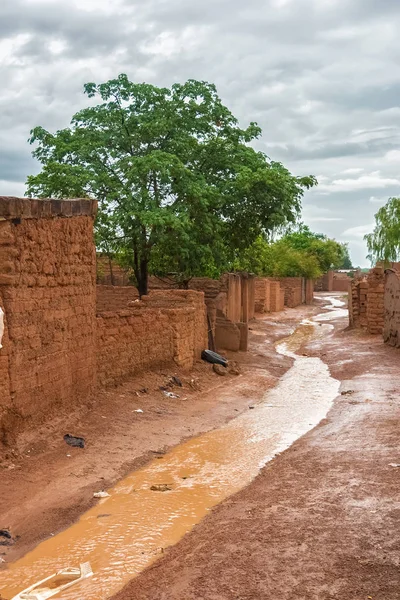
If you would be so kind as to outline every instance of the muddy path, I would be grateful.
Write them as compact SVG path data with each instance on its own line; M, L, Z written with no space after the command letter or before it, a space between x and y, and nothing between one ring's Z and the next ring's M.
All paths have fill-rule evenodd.
M331 600L398 600L400 596L400 428L400 355L398 350L384 346L380 338L346 330L345 316L332 320L336 331L330 336L303 343L299 352L307 358L318 357L328 365L332 376L341 381L341 391L326 419L265 467L257 478L243 490L221 504L165 555L115 596L115 600L214 600L218 599Z
M70 525L86 511L98 503L93 497L93 493L111 487L129 473L149 463L159 452L163 452L183 441L221 426L242 413L248 412L250 405L260 399L266 390L276 385L280 377L293 365L293 359L276 353L274 342L290 334L300 319L312 316L318 309L313 306L264 317L252 323L250 335L250 351L233 356L240 364L241 376L230 375L222 378L213 373L210 366L201 363L190 373L167 369L135 378L118 388L104 391L94 399L92 406L70 414L61 414L58 419L24 435L17 446L0 452L1 493L0 498L0 528L9 528L16 540L12 546L0 547L0 557L7 562L0 565L0 576L9 563L17 560L46 538L52 537ZM158 388L165 385L171 375L179 376L184 388L177 387L172 390L179 398L167 398ZM85 449L71 448L64 443L63 436L66 432L83 436L86 441ZM134 412L141 409L143 413Z
M314 321L325 317L321 316L302 320L293 334L276 346L279 355L292 358L294 363L275 388L266 394L258 404L251 405L249 410L223 426L186 442L153 460L148 466L134 472L108 491L109 496L105 498L95 507L83 515L77 524L40 545L22 559L10 565L4 575L3 593L10 596L20 590L20 582L25 581L27 586L41 579L44 573L55 572L62 564L73 565L90 560L95 576L79 585L80 600L96 600L108 597L157 558L163 548L171 546L204 517L211 508L250 483L263 465L313 427L325 416L338 392L339 383L330 375L325 364L317 357L299 356L297 352L306 340L320 340L330 333L332 326ZM72 589L61 594L65 600L76 598L76 591Z

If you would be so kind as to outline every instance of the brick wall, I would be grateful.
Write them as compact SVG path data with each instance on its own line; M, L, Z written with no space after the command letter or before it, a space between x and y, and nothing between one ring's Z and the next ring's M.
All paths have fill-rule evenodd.
M280 283L277 281L270 281L270 311L273 312L279 312L281 309L281 294Z
M326 273L321 277L315 280L314 285L314 287L315 291L322 292L328 292L333 291L333 271L329 271Z
M256 278L254 283L255 287L255 313L264 313L270 311L270 281L266 278Z
M305 303L308 305L312 305L314 300L314 280L310 279L306 279L305 282Z
M0 348L0 422L2 426L1 436L4 437L5 433L4 429L6 424L7 414L11 406L9 361L9 354L10 348L8 336L7 319L5 315L3 317L4 325L2 339L0 342L2 348ZM0 289L0 307L4 312L4 305L1 294L1 287Z
M332 291L349 293L350 287L351 281L352 283L352 278L350 277L345 273L334 273L333 276L333 280Z
M290 308L294 308L302 303L302 298L303 278L299 277L287 277L285 278L273 278L274 281L279 281L281 289L284 290L284 304Z
M349 298L349 322L351 327L358 328L367 328L367 303L368 283L365 277L358 277L353 279L350 285Z
M390 345L397 347L400 347L400 272L391 269L386 271L385 286L384 309L384 326L383 333L384 341Z
M384 267L376 267L370 271L367 278L368 287L367 292L367 328L369 333L374 334L380 334L383 332L384 322L384 303L385 281Z
M99 383L103 385L119 384L125 379L142 370L174 363L184 368L191 368L207 345L206 309L203 294L191 291L176 290L169 292L154 292L135 305L119 312L105 312L97 315L97 368Z
M139 295L137 289L133 286L119 286L97 285L96 290L96 306L97 312L114 311L118 311L127 308L128 304L134 300L138 299Z
M0 291L7 320L10 402L3 417L9 430L11 420L17 428L24 419L46 415L56 407L79 402L88 397L95 385L94 327L95 311L95 254L93 240L93 220L97 203L89 200L38 200L1 197L0 203ZM2 357L8 350L0 350Z

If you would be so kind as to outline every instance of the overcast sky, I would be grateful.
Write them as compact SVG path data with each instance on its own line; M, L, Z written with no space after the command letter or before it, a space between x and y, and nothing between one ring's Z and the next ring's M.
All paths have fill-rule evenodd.
M72 115L87 102L82 93L83 82L102 82L124 71L133 80L165 85L192 78L215 82L223 100L244 125L255 119L264 131L259 147L275 160L280 160L297 175L315 174L320 182L316 190L308 193L304 200L303 220L315 230L349 243L354 264L367 265L363 235L372 229L374 212L391 196L400 194L400 37L400 0L182 0L0 0L0 195L24 195L26 176L37 171L27 140L31 127L41 125L52 130L67 126Z

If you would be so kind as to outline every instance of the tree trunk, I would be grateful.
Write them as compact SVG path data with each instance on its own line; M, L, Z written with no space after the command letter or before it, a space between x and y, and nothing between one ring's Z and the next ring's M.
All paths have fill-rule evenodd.
M136 276L138 284L139 298L148 294L148 263L147 259L142 259L140 262L140 266L138 274Z

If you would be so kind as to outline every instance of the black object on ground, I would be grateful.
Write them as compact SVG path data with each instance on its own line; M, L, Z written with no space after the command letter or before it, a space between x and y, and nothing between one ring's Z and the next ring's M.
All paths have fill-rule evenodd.
M14 540L9 530L5 529L1 529L0 532L0 546L9 546L13 544Z
M64 439L67 444L73 447L85 448L85 442L84 438L73 436L69 434L65 434L67 435L64 435Z
M201 355L202 360L204 360L212 364L219 364L226 368L228 365L228 360L217 353L214 352L209 350L204 350Z

